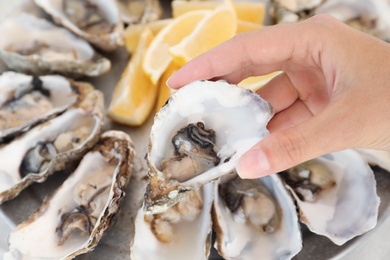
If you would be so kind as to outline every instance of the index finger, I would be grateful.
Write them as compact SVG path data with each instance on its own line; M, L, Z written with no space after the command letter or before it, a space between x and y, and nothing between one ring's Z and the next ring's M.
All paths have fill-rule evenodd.
M242 33L191 60L175 73L171 77L166 83L172 88L177 89L195 80L202 80L216 78L223 78L238 71L243 70L248 71L248 68L255 66L257 75L265 74L282 69L286 61L290 60L292 56L298 54L303 51L307 53L308 41L301 25L301 22L296 24L286 24L267 27L257 31ZM248 76L246 72L242 77Z

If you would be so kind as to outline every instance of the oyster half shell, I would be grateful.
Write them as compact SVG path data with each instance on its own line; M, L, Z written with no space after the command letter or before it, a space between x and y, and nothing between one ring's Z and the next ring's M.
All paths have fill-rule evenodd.
M88 83L82 82L77 82L57 75L39 76L32 76L9 71L10 72L3 72L0 76L0 144L9 140L27 131L36 124L46 121L63 112L72 106L76 106L85 99L86 95L93 90L93 86Z
M110 61L97 53L88 42L74 35L66 29L58 27L51 23L45 20L26 13L22 13L15 16L11 16L5 21L0 24L0 34L8 37L0 37L0 57L4 61L8 68L21 72L39 75L57 73L72 76L98 76L106 72L110 69L111 65Z
M5 254L4 259L71 259L78 255L92 251L110 225L125 195L124 190L130 179L133 161L135 155L131 139L127 134L117 131L110 131L101 135L98 143L83 158L77 168L60 187L56 190L52 196L46 198L40 208L14 230L9 237L9 252Z
M157 20L161 17L162 13L162 7L160 1L156 0L116 0L121 19L124 23L131 24L142 23L146 23L151 22Z
M146 158L149 168L150 183L145 196L145 210L154 213L162 212L179 201L188 191L196 189L204 184L216 179L223 175L233 172L235 168L237 159L250 148L269 133L265 126L274 113L270 104L254 93L225 82L197 81L182 88L173 94L166 104L156 116L150 135L150 148Z
M363 158L355 150L345 150L340 152L331 153L290 169L281 175L286 182L286 186L291 192L299 209L299 213L301 222L305 223L312 232L328 237L331 241L338 245L342 245L351 239L368 231L376 226L380 201L376 191L376 182L372 170Z
M91 147L95 144L101 131L103 119L103 94L99 91L95 90L90 92L82 102L76 107L72 107L59 116L36 126L24 134L14 139L10 143L0 146L0 204L17 196L21 191L34 182L43 182L50 175L54 172L67 169L71 163L78 159Z
M78 36L83 38L95 46L106 51L112 51L125 44L122 38L123 24L120 20L119 12L116 4L114 0L34 0L35 3L51 16L55 21L68 29Z

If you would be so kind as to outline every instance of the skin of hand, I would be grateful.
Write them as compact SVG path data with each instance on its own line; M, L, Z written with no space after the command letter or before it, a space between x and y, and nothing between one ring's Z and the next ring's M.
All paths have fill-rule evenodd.
M327 153L343 150L349 148L370 148L390 151L390 44L358 31L326 15L318 15L299 23L270 26L257 31L240 34L192 60L171 76L167 83L172 89L177 89L195 80L216 79L224 79L232 83L237 83L249 76L261 75L277 71L284 71L258 91L258 94L273 105L275 114L267 126L271 133L241 157L237 164L237 172L243 178L255 178L284 170L300 163Z

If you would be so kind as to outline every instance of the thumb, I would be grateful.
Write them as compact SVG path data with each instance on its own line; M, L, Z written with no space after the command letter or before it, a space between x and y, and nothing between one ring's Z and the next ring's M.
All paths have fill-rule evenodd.
M343 133L342 129L345 123L338 124L336 128L330 121L335 121L334 118L316 116L297 126L286 129L282 131L270 134L245 153L238 161L236 169L241 178L256 178L285 170L305 161L309 160L329 152L345 149L347 141L340 132Z

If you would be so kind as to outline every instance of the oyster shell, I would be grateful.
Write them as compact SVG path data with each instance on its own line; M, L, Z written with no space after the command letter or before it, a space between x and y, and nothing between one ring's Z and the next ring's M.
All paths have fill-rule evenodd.
M359 154L363 156L370 165L377 166L389 172L390 172L390 151L381 150L367 149L356 149Z
M87 83L73 81L57 75L53 75L37 77L13 72L3 72L0 76L0 144L28 130L35 125L51 118L63 112L71 106L76 105L84 99L88 93L93 90L93 86Z
M196 260L203 259L208 259L211 245L211 230L212 232L211 210L213 198L213 185L210 183L205 185L198 190L194 190L188 193L188 195L175 205L163 213L151 215L146 215L142 208L138 212L135 222L135 235L131 247L131 260L144 259L152 260L155 259L192 259Z
M76 76L84 75L89 76L98 76L110 70L111 64L109 60L96 53L89 43L67 31L66 29L58 27L45 20L26 13L22 13L18 15L10 17L0 25L0 34L8 36L0 38L0 57L4 61L8 68L21 72L37 75L56 73L67 75Z
M9 237L9 252L5 254L4 259L71 259L80 254L92 251L96 246L104 233L111 223L125 194L124 190L130 179L134 154L133 144L128 135L118 131L110 131L103 134L97 144L83 158L77 168L57 190L52 196L46 198L40 208L14 230Z
M267 176L260 179L248 180L243 180L236 175L223 176L219 181L215 183L215 197L213 211L213 222L217 237L215 245L220 255L225 259L258 259L261 255L261 259L290 259L298 253L302 248L302 241L300 229L294 203L281 181L276 175Z
M268 134L266 125L274 113L270 104L262 99L255 93L221 81L216 82L206 81L196 81L175 92L156 116L150 135L150 147L146 158L149 168L150 183L146 193L145 210L154 213L162 212L179 201L188 191L196 189L202 185L216 179L221 176L232 172L235 168L236 160L245 152L261 139Z
M95 144L101 131L103 116L103 94L99 91L95 90L90 92L78 107L74 107L57 117L36 126L24 134L16 138L11 142L0 147L0 204L5 201L12 199L33 182L43 182L50 175L54 172L65 169L69 167L69 163L81 157L89 148Z
M157 20L161 17L162 13L162 8L160 2L157 0L116 0L121 19L125 23L129 24L138 23L146 23Z
M92 44L101 49L108 51L112 51L123 45L124 42L122 38L123 25L119 18L119 12L116 4L114 0L34 0L35 3L51 16L55 21L68 29L78 36L83 38Z
M376 182L372 171L369 166L361 156L355 150L346 150L339 152L330 154L320 157L309 162L290 169L285 173L279 175L286 181L286 186L291 192L296 201L300 214L301 221L306 224L311 231L317 234L326 236L337 245L341 245L353 238L366 232L375 227L377 222L378 210L380 200L376 192Z

